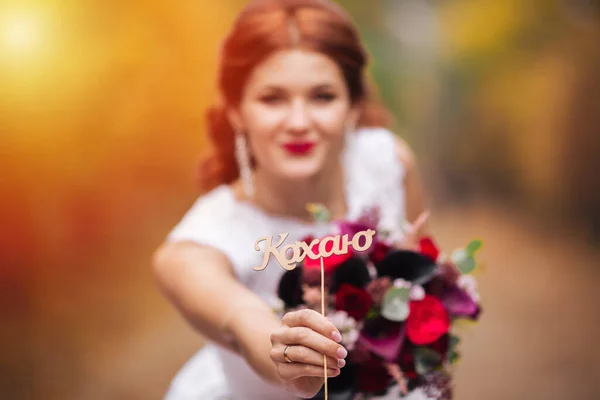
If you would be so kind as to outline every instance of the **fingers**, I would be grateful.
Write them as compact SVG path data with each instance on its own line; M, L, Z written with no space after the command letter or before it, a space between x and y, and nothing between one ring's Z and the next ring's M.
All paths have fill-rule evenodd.
M289 346L281 344L274 347L271 352L271 358L273 361L282 363L287 362L284 356L284 352L287 346L287 357L294 363L301 363L324 367L324 359L322 354L310 348L297 345L291 345ZM327 357L327 364L328 368L343 368L347 362L343 359L331 357Z
M305 327L294 327L285 329L280 340L283 345L299 345L311 349L320 354L336 359L342 359L347 356L347 352L342 346L331 339L329 339L310 329Z
M278 373L281 379L285 381L291 381L301 377L323 377L324 373L323 367L319 367L314 365L294 363L278 363ZM340 375L340 370L336 368L327 368L327 377L334 377Z
M344 359L348 353L339 343L341 339L341 334L329 320L314 310L307 309L287 313L283 318L283 323L281 328L271 334L271 341L272 345L271 358L275 363L281 379L288 381L303 377L323 377L324 355L327 361L327 376L332 377L339 375L339 368L344 367L346 363ZM286 362L284 355L286 348L288 357L292 362Z
M341 335L336 327L326 318L321 314L316 311L308 309L286 313L284 316L282 322L285 325L289 327L304 327L309 328L327 338L337 341L341 341Z

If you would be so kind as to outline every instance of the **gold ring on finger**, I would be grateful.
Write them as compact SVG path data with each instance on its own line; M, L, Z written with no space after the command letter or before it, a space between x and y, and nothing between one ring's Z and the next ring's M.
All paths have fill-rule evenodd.
M283 352L283 356L285 361L288 363L292 363L293 361L288 357L287 352L290 346L288 346L290 345L286 346Z

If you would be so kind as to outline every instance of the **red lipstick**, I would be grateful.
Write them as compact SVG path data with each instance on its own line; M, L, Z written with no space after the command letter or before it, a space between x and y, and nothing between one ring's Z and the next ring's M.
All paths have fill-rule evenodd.
M296 155L303 155L308 153L314 148L315 144L314 142L297 142L293 143L289 143L283 144L283 148L289 152L290 153Z

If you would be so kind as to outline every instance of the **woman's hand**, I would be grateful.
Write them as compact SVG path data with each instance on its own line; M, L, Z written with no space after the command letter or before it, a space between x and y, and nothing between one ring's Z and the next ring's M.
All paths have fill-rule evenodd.
M347 351L339 343L341 339L341 334L330 321L321 314L313 310L307 309L286 313L283 318L282 326L271 334L271 341L272 347L270 356L277 368L277 373L287 390L298 396L305 398L311 398L318 393L324 382L324 354L327 358L327 377L334 377L340 375L340 368L344 367Z

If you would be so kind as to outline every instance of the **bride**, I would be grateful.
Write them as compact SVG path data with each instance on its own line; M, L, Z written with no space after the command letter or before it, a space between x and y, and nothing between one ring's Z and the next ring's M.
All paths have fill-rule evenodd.
M364 209L378 205L381 210L380 226L401 236L401 221L413 220L425 210L413 155L407 145L386 128L386 112L370 97L365 70L368 58L353 23L343 10L327 0L267 0L251 2L237 19L221 50L219 84L225 104L208 112L213 151L200 170L204 194L199 197L154 255L154 269L160 289L192 326L208 340L208 344L189 360L172 382L165 398L169 400L277 400L315 397L323 388L323 355L327 355L328 377L333 381L346 364L347 351L340 343L340 333L329 320L313 310L292 311L279 320L265 300L273 293L284 270L273 261L262 272L252 269L262 263L263 255L253 248L257 238L288 232L290 243L309 235L324 235L329 227L314 224L305 206L310 202L325 204L333 219L358 217ZM353 393L330 394L331 400L352 398ZM427 396L416 389L407 398L425 400Z

